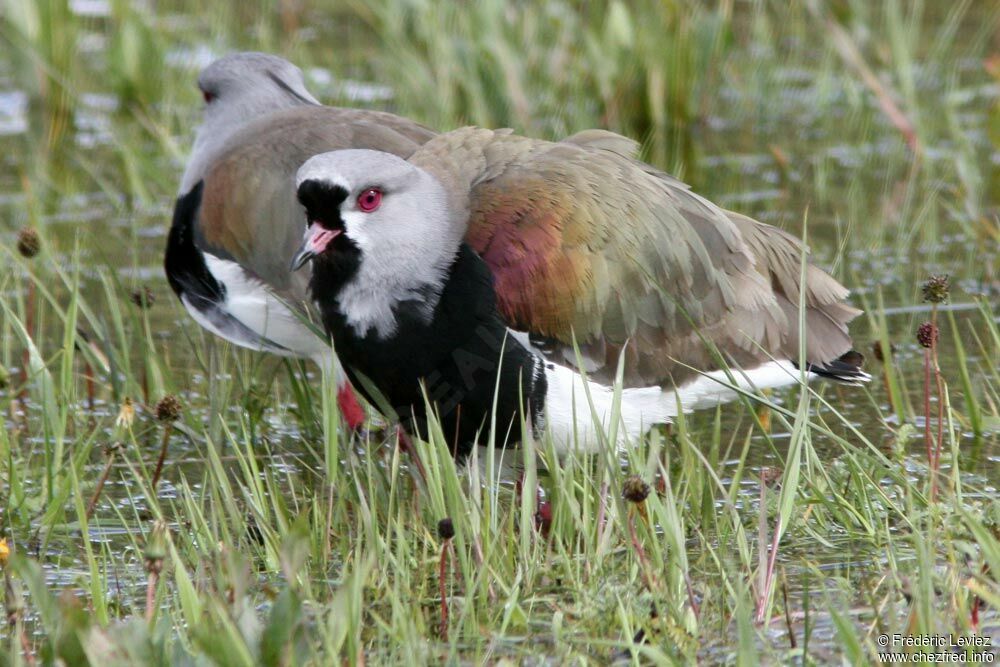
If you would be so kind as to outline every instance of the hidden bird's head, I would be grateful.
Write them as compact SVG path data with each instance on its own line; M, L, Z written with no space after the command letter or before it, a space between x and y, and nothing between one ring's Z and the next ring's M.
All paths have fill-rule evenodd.
M201 71L197 83L205 103L202 141L214 140L239 128L248 121L268 113L303 105L319 105L318 100L307 90L301 70L290 62L280 57L258 52L239 52L217 59Z

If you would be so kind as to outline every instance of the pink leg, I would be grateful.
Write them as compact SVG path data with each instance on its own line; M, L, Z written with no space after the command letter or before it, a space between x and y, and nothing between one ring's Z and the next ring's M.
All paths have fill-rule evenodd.
M355 432L359 430L365 419L365 413L349 383L346 382L338 388L337 395L338 405L344 420L350 431Z
M536 481L535 493L536 503L536 509L534 517L535 528L540 531L543 537L547 539L552 521L552 508L551 501L545 499L542 488ZM515 492L516 496L519 501L524 490L524 473L522 472L519 476L515 484Z

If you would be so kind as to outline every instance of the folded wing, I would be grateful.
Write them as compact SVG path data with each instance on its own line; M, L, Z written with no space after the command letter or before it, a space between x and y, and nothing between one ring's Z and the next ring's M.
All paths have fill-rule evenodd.
M608 132L591 130L554 144L504 133L468 128L434 138L411 159L432 169L457 192L469 192L468 200L455 202L468 212L467 242L481 255L493 272L499 308L513 329L525 331L549 354L574 363L574 338L583 354L589 371L599 379L610 380L624 349L626 385L680 384L694 373L688 366L707 371L719 367L709 342L723 352L728 362L748 369L773 358L798 360L799 272L803 249L798 239L778 229L722 209L692 192L684 183L634 158L636 143ZM851 349L845 324L859 312L842 302L848 291L818 267L807 267L807 362L823 367Z

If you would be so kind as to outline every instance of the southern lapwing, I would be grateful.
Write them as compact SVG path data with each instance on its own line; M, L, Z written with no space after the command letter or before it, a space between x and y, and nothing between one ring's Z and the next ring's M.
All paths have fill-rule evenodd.
M258 53L239 53L219 59L202 71L197 82L206 102L203 117L182 182L166 247L165 270L171 286L193 318L208 330L236 344L281 355L307 357L331 368L334 357L329 345L304 322L308 276L291 274L288 265L302 237L303 210L296 200L293 184L296 170L312 155L338 149L367 148L407 156L435 133L411 121L388 113L322 106L305 88L300 69L279 57ZM355 429L364 417L348 386L340 382L339 402L348 425Z
M805 372L854 384L867 379L847 332L847 323L860 312L846 303L847 289L811 263L805 270L805 371L798 371L802 243L786 232L716 206L670 176L636 159L636 143L612 133L592 129L556 143L526 138L504 131L467 128L436 136L407 159L373 150L343 150L312 157L297 172L297 197L306 210L304 242L291 268L312 264L309 289L353 385L394 412L408 430L426 433L425 397L441 418L442 431L460 455L481 439L494 418L501 442L508 433L519 439L522 419L538 434L548 428L559 447L596 443L611 417L616 370L622 363L621 434L623 442L683 411L713 406L737 396L737 390L761 389L793 383Z

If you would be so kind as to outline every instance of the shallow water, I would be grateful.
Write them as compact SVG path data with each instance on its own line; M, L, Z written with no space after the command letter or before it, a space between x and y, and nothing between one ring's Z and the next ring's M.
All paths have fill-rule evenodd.
M896 357L913 402L923 377L923 355L912 334L930 311L919 299L919 283L931 272L954 275L952 298L947 310L955 319L975 385L985 383L992 359L982 355L976 338L985 321L977 299L1000 311L999 240L975 234L980 217L996 219L999 203L989 184L998 181L1000 150L989 138L988 125L1000 99L1000 83L985 76L980 60L925 65L915 75L921 96L937 100L955 131L932 134L938 141L925 146L923 159L936 178L918 187L909 179L910 159L902 140L862 90L816 75L828 54L817 48L812 70L799 64L770 72L759 88L726 80L704 105L709 110L693 130L699 161L685 172L699 192L725 206L799 233L806 228L815 261L833 270L852 290L854 303L874 307L881 295ZM15 64L0 56L0 236L11 247L16 230L36 214L60 264L78 263L84 293L99 303L101 271L108 271L128 287L149 286L157 299L149 313L153 339L170 351L171 366L191 372L185 399L207 424L212 419L202 369L179 329L193 330L162 277L161 257L172 204L170 184L178 181L182 160L163 151L139 130L136 118L123 114L111 89L80 90L71 132L49 151L36 150L43 116L16 82ZM791 597L801 596L804 584L796 565L805 555L824 571L848 572L856 582L877 576L884 568L884 553L856 550L847 536L829 536L836 548L818 552L809 535L790 535L781 546ZM892 413L876 361L868 359L875 381L866 389L829 386L824 391L857 428L875 442L891 437L885 418ZM995 424L979 439L960 423L962 474L989 498L1000 481L1000 425ZM133 488L112 476L100 511L101 531L91 531L92 544L112 550L128 549L132 543L116 512L128 517L146 510ZM138 180L154 172L147 200L127 201L121 183L106 188L85 174L103 172L93 166L123 159L117 144L134 140L133 152L148 153ZM316 68L306 71L317 89L364 106L392 107L392 89L377 83L335 78L328 70ZM52 585L72 585L89 576L71 530L65 542L27 543L27 550L45 548L44 568ZM268 438L282 455L267 461L275 469L297 469L302 436L297 425L276 415L268 420ZM211 59L216 49L203 44L168 50L164 61L174 76L188 76ZM135 571L121 573L121 588L110 595L125 606L141 603L141 554L134 554ZM174 438L171 463L194 480L201 462L188 440ZM190 95L178 109L177 145L187 148L200 110ZM924 474L922 422L917 419L903 463L915 477ZM963 403L953 344L942 346L942 367L956 405ZM781 463L760 435L747 464L751 470ZM869 356L876 335L864 315L851 327L858 348ZM100 0L76 0L71 7L80 16L107 17L110 5ZM749 426L743 409L723 410L723 431ZM820 644L836 641L828 620L814 628L813 640ZM740 502L757 503L758 482L744 478ZM817 451L835 462L839 447L817 435ZM99 61L107 47L95 39L80 57ZM969 192L960 170L977 170L981 191ZM51 185L44 193L25 192L25 177ZM99 400L91 409L97 414L115 415L119 407ZM694 428L709 427L713 414L694 416ZM0 285L12 299L22 288L10 281ZM771 437L780 450L789 439L776 428ZM19 358L3 360L13 374L18 371ZM153 451L155 433L139 435ZM102 463L96 461L88 470L99 476ZM163 485L163 496L174 495L170 484ZM963 30L974 31L975 13ZM38 419L28 404L28 423Z

